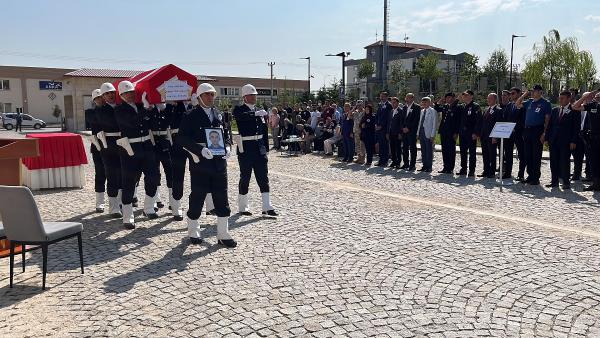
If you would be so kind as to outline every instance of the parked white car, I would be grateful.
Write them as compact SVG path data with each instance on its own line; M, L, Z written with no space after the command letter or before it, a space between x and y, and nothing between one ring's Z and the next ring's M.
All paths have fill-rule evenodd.
M36 129L45 128L47 124L43 120L35 118L28 114L21 114L22 118L22 127L28 127ZM16 126L16 119L17 113L1 113L2 121L2 125L5 129L10 130L14 129Z

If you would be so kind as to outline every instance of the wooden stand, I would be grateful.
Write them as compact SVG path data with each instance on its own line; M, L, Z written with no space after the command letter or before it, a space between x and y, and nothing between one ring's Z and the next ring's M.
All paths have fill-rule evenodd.
M25 157L34 157L39 156L39 151L38 140L36 139L18 138L20 139L0 139L0 185L4 185L17 186L22 185L21 166L21 159ZM9 250L10 246L8 240L0 240L0 257L5 257L9 255ZM16 248L16 253L20 253L22 249L20 246Z

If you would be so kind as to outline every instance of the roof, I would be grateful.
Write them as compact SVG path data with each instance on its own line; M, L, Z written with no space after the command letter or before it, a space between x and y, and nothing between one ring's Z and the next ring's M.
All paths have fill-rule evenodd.
M424 44L420 44L400 42L388 41L387 43L389 47L393 47L404 48L410 49L411 52L414 52L416 50L429 50L439 52L445 52L446 50L441 48L428 45ZM382 46L384 42L380 40L365 47L364 46L365 49L371 47L378 46Z
M135 76L143 72L144 71L130 70L126 70L104 69L95 69L81 68L83 69L76 70L65 74L65 76L82 77L91 77L114 78L127 78Z

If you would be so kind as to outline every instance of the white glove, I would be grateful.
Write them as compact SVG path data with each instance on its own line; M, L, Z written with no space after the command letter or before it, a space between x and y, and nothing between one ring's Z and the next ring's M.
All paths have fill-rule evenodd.
M198 101L197 96L194 92L191 96L191 104L194 106L198 105L199 102Z
M166 104L164 103L160 103L156 105L157 109L160 111L164 111L166 108Z
M262 110L259 110L255 112L255 116L259 117L263 117L268 115L268 114L265 110L261 109Z
M209 160L213 158L213 154L212 154L211 150L206 147L204 147L201 152L202 156L207 159L209 159Z
M145 109L150 109L151 107L151 106L147 99L146 98L147 94L145 91L142 95L142 98L141 98L143 105Z
M231 156L231 154L230 150L226 148L226 153L223 157L224 160L228 160Z

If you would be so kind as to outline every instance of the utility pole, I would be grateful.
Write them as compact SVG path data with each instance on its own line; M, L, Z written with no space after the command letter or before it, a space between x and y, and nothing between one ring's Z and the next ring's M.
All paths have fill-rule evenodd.
M350 52L341 52L337 54L327 54L324 56L337 56L342 58L342 80L340 88L340 105L344 105L345 95L345 58L350 55Z
M270 62L269 61L268 66L270 66L270 78L271 82L270 99L270 103L273 104L273 92L274 88L273 77L273 67L275 64L275 62Z
M388 0L384 0L384 25L383 40L382 75L382 89L387 91L387 81L388 59L388 40L387 42L388 36Z

